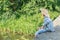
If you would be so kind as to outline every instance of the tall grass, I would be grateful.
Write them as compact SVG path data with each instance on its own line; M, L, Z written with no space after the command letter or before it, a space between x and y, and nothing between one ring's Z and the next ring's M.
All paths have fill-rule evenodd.
M4 35L9 36L8 39L11 36L11 38L10 39L15 40L15 38L17 37L19 40L25 40L26 39L26 40L32 40L34 33L37 31L36 29L37 29L37 27L41 26L43 22L43 16L41 15L41 13L38 13L31 16L31 15L21 15L21 17L19 19L15 19L15 16L11 16L11 18L10 19L4 20L3 19L0 21L0 29L1 31L0 32L1 32L1 37L4 38ZM59 14L58 12L51 12L49 11L49 13L52 20L54 20ZM19 39L19 34L21 38ZM12 38L12 36L14 36L14 38ZM16 35L16 37L15 36ZM17 33L17 34L16 34ZM2 36L3 36L3 37ZM17 36L18 36L18 37ZM27 38L26 38L27 37ZM5 39L4 39L5 40Z

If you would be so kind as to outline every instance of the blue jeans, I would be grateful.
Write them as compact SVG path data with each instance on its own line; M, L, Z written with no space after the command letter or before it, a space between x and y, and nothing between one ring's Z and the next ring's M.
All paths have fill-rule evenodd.
M49 29L50 28L46 28L44 29L40 29L35 33L35 37L36 36L39 34L50 31L50 32L54 32L55 30L53 28Z
M45 29L42 29L38 30L35 34L36 37L37 35L45 32L47 31Z

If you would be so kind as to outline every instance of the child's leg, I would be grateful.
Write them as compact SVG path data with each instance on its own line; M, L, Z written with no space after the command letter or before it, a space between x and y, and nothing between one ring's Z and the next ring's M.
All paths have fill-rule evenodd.
M44 29L48 32L55 32L55 29L54 28L50 26L50 27Z
M35 33L35 36L37 36L37 35L42 33L47 31L45 29L41 29L39 30Z
M52 32L55 32L55 29L53 27L49 30Z
M50 25L49 28L50 31L53 32L56 30L54 28L53 25Z

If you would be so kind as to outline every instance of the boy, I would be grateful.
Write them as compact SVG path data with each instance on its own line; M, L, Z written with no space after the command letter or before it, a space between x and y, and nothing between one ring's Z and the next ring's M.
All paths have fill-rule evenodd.
M50 31L48 32L54 32L55 31L53 27L53 23L49 16L48 11L49 10L43 8L41 9L40 10L44 18L44 22L42 27L44 28L38 30L35 34L35 37L39 34L46 32Z

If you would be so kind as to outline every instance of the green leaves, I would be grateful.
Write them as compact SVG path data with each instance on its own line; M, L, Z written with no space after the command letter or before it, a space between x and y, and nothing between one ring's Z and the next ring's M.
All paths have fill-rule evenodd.
M60 15L59 13L60 13L59 10L60 10L60 7L59 7L60 6L58 0L55 0L55 1L54 0L0 0L0 27L2 29L3 35L5 33L5 31L3 32L3 30L7 30L8 33L9 33L9 35L6 36L12 35L10 36L12 40L22 40L23 39L23 40L30 40L28 38L32 39L32 38L30 38L31 37L31 35L34 35L35 32L36 32L37 27L39 27L42 26L43 23L43 17L40 12L39 12L41 7L44 7L49 9L49 13L52 20L54 20L57 16ZM7 37L5 36L5 39L7 39L8 40ZM12 34L10 34L10 32L9 31L11 31ZM19 35L16 37L16 34ZM52 10L57 9L55 11ZM23 35L22 37L21 35ZM27 38L25 36L27 36ZM15 33L17 33L15 34ZM19 38L18 37L19 36ZM13 37L15 37L13 38ZM0 35L1 36L1 35ZM14 36L15 35L15 36ZM21 37L20 37L21 36ZM30 37L29 37L30 36ZM21 39L20 39L21 38Z

